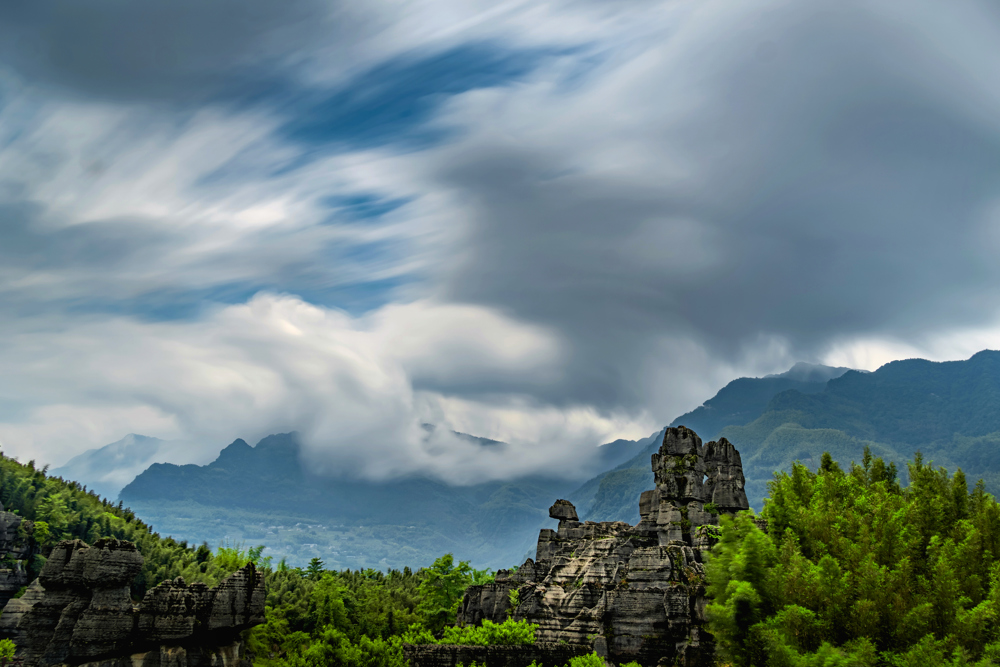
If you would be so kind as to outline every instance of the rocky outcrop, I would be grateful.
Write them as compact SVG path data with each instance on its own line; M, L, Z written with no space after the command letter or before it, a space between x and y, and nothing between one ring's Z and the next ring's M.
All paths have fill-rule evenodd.
M37 549L28 537L33 529L33 522L24 520L16 514L4 511L2 503L0 503L0 608L29 583L29 576L26 569L28 561L37 553Z
M187 586L182 579L166 581L149 591L138 606L130 599L129 584L142 567L143 558L131 542L103 538L90 547L80 540L64 541L55 546L40 574L21 598L10 600L0 616L0 636L11 637L17 646L17 655L26 666L83 665L94 667L180 667L206 665L225 667L239 664L241 651L240 632L264 621L265 593L262 576L251 563L212 588L198 582Z
M704 565L706 552L717 542L718 515L748 508L740 457L734 446L724 439L704 444L690 428L667 428L659 451L651 456L656 487L640 496L640 521L635 527L623 522L579 522L574 506L562 499L552 506L549 516L559 520L558 528L541 530L535 560L529 560L515 571L499 571L494 583L469 588L457 616L460 624L480 624L486 618L498 623L509 617L538 624L537 641L590 649L618 664L635 660L644 666L677 664L689 667L713 664L714 644L705 628ZM444 653L429 647L410 664L414 667L454 665ZM563 664L556 656L539 659L544 664Z

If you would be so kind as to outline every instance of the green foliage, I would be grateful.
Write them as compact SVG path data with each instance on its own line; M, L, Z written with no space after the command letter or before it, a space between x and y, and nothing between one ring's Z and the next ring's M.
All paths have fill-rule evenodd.
M509 605L510 606L507 612L509 617L516 611L520 604L520 593L518 589L513 589L508 592Z
M355 665L367 667L404 667L402 644L455 643L477 645L533 643L536 627L525 622L484 623L482 627L457 628L431 627L430 623L439 620L438 611L449 608L451 617L467 586L492 578L492 572L472 570L467 563L456 564L450 554L436 560L432 566L415 573L408 568L384 573L373 569L337 572L324 570L317 558L305 569L279 566L264 573L267 589L266 622L248 633L248 648L257 667L341 665Z
M240 569L249 563L253 563L257 568L265 570L270 569L271 557L261 557L265 546L261 545L254 547L246 548L241 544L229 545L228 543L219 547L214 555L213 564L219 571L230 574ZM200 553L196 552L196 559Z
M574 657L569 660L569 667L605 667L604 659L599 656L595 653L592 653L587 655Z
M14 657L16 649L16 647L13 641L9 639L2 639L0 642L0 659L10 659Z
M306 569L306 574L310 579L315 580L319 579L322 575L324 568L324 562L319 558L314 556L310 561Z
M790 473L775 474L762 515L768 526L767 534L758 527L751 512L723 518L720 540L707 567L710 626L722 654L736 666L893 665L977 664L1000 652L1000 507L979 482L970 494L964 474L931 467L919 455L908 467L910 486L903 488L897 480L897 470L866 449L862 464L845 471L827 453L815 473L796 463Z
M499 624L484 619L481 626L459 627L450 627L445 629L442 639L436 643L450 644L488 646L495 645L523 645L534 644L538 626L525 621L516 621L509 619Z
M78 483L47 475L45 469L36 469L32 461L25 465L0 454L0 500L8 511L15 512L28 521L21 524L22 537L32 542L42 553L24 564L30 577L37 576L52 546L64 539L81 539L90 544L103 537L127 540L136 544L144 559L143 567L130 587L134 598L141 599L147 589L165 580L182 576L187 582L202 582L213 586L234 569L224 556L217 560L205 544L197 549L168 537L162 538L120 503L113 504L88 491ZM266 565L266 560L257 552L258 565Z
M422 627L418 609L420 576L407 569L403 571L391 570L387 573L371 570L333 572L320 570L318 578L301 569L286 567L265 573L265 582L268 590L265 624L255 628L248 634L248 648L255 657L255 664L264 666L293 665L305 666L334 664L403 667L402 646L404 633L419 633Z
M465 590L473 580L473 571L468 562L464 560L455 566L453 555L449 553L435 560L430 567L422 570L422 580L419 586L420 601L419 609L427 626L434 632L438 632L453 621Z

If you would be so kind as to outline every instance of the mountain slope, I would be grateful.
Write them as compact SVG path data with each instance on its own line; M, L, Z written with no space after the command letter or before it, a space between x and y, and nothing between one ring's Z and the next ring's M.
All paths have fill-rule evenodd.
M966 361L938 362L915 359L891 362L872 373L850 372L829 382L821 393L787 391L774 396L765 412L749 424L724 428L720 434L733 442L743 454L748 496L753 504L765 495L772 470L787 468L795 459L814 466L823 451L830 451L834 458L842 461L859 460L866 444L888 461L895 461L905 475L904 463L918 451L936 463L953 469L960 466L971 479L983 478L992 493L1000 489L1000 351L981 351Z
M137 475L156 461L190 462L202 461L205 453L188 443L177 441L168 441L137 434L129 434L120 440L100 448L89 450L72 458L62 466L51 470L51 474L81 483L101 496L110 499L117 498L119 491Z
M217 460L205 466L154 464L124 488L119 496L157 529L188 540L225 539L267 544L269 553L301 565L316 555L334 567L396 567L425 565L449 551L480 566L500 567L513 564L529 549L538 528L547 522L547 509L554 499L575 486L577 482L541 477L457 487L421 477L379 482L311 476L299 463L300 446L295 433L265 437L254 447L239 439L221 451Z
M209 548L194 548L168 537L163 538L131 510L98 497L93 490L84 491L81 484L46 474L45 469L36 469L33 461L24 464L0 454L0 508L6 526L12 534L5 535L5 549L9 549L15 540L26 540L31 548L32 558L12 564L9 553L0 569L0 588L5 588L18 579L11 570L26 572L31 580L37 575L55 544L64 539L80 539L92 544L103 537L124 539L135 543L144 559L140 572L130 584L133 597L141 598L147 590L164 580L182 576L189 582L199 582L214 585L236 568L228 568L226 559L216 559ZM36 523L17 524L21 519Z
M814 394L823 390L829 380L839 377L851 369L810 364L800 362L784 373L758 378L740 378L730 382L700 407L675 419L669 426L683 425L693 429L706 441L715 439L724 428L733 424L744 424L758 418L776 395L786 391L796 391L804 395ZM633 458L589 480L570 494L570 499L576 504L581 515L589 520L602 521L620 520L635 523L639 520L637 498L641 492L652 487L653 477L650 467L650 455L659 448L663 430L640 442L645 445Z
M829 380L841 377L852 369L809 364L800 362L784 373L766 376L762 378L739 378L729 383L700 407L675 419L671 426L684 425L696 431L706 441L715 439L725 426L746 424L760 416L767 408L772 398L783 392L793 390L806 395L822 391Z

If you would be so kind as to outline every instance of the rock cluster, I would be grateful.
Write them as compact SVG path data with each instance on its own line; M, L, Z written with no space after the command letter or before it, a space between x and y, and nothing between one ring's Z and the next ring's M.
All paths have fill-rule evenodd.
M0 616L0 636L12 638L17 646L17 655L26 666L85 665L92 667L195 667L202 665L229 667L239 664L241 651L240 632L264 621L265 592L262 575L251 563L213 588L197 582L187 586L181 578L164 582L149 591L138 606L130 599L129 584L142 567L143 558L131 542L102 538L91 547L79 540L63 541L54 547L39 575L22 597L10 600Z
M640 521L635 527L623 522L580 522L573 504L561 499L551 507L550 516L560 521L557 530L541 530L535 560L530 559L515 571L500 570L494 583L469 588L457 615L460 624L477 624L486 618L498 623L509 617L539 624L538 641L573 646L584 646L617 663L636 661L645 666L678 664L689 667L713 664L714 643L705 629L704 555L717 542L718 515L748 508L740 457L734 446L724 439L704 444L690 428L667 428L661 447L651 458L656 487L640 496ZM411 663L414 667L442 664L442 660L429 656ZM563 664L545 658L543 664Z
M6 512L0 502L0 609L19 591L30 582L26 569L26 564L38 551L27 536L33 528L33 521L23 521L21 517L11 512Z

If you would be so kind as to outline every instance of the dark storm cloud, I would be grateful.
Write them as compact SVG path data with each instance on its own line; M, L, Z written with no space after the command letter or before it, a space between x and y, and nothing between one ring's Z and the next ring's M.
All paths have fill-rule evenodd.
M985 1L866 0L480 4L474 0L345 4L310 2L7 2L0 13L0 301L5 375L0 390L19 415L0 425L0 437L24 451L64 451L111 442L127 432L218 441L298 428L334 462L381 470L389 458L408 471L500 477L567 460L570 448L649 431L708 397L736 374L774 372L801 358L822 358L831 345L884 336L916 346L922 337L998 322L1000 222L1000 15ZM431 422L509 442L523 453L495 462L453 447L445 456L424 447L419 423Z
M284 80L289 61L324 37L339 36L336 22L327 22L331 6L318 0L293 0L278 2L251 0L132 2L125 0L97 0L82 3L71 0L46 0L26 3L1 3L0 8L0 61L26 80L36 84L57 86L88 97L100 96L124 100L201 100L222 95L253 95Z
M442 176L472 207L463 263L449 276L450 297L494 305L525 319L555 327L573 342L574 357L565 384L552 388L548 400L639 407L647 398L638 382L662 338L683 338L707 347L720 360L736 360L757 342L775 335L788 342L794 355L817 356L840 336L917 334L995 322L1000 303L997 237L985 219L1000 200L1000 82L996 46L1000 41L1000 19L985 4L959 3L946 21L930 4L840 3L747 3L738 10L710 3L666 44L640 78L630 73L631 62L606 76L632 82L579 97L573 106L608 107L581 120L547 116L554 136L574 136L559 125L568 122L584 149L546 136L546 147L510 134L492 133L449 155ZM602 141L613 142L632 159L609 167L577 157L593 145L596 160ZM616 123L612 109L628 109L635 127Z

